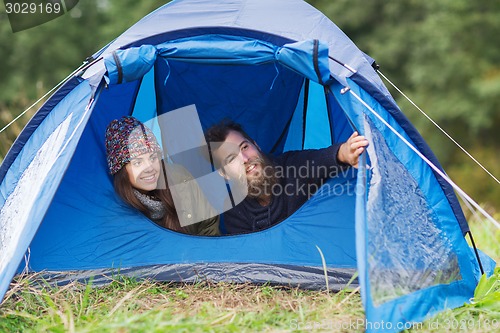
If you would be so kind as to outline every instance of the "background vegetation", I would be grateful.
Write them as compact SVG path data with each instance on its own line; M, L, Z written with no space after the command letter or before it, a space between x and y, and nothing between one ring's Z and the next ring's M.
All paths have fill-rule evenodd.
M500 2L493 0L472 1L464 0L421 1L415 0L387 1L383 0L308 0L311 4L325 13L365 52L377 60L383 73L387 76L499 179L500 177L500 97L500 48L496 42L500 33ZM34 28L13 34L5 12L0 12L0 129L74 70L89 56L101 48L146 14L169 1L141 0L82 0L76 7L64 16ZM474 198L493 212L500 201L500 186L474 163L396 92L391 90L398 103L431 146L446 170L459 186ZM29 113L0 135L0 160L4 156L15 138L33 113Z

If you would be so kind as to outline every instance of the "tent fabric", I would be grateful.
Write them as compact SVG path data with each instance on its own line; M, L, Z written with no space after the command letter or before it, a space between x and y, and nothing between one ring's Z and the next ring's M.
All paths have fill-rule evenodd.
M63 84L37 112L33 118L28 123L25 128L16 139L12 146L3 160L0 166L0 179L4 179L4 178L10 167L15 160L27 141L40 124L45 118L60 101L77 86L81 83L78 78L72 78ZM5 198L4 194L3 198Z
M143 77L152 67L156 59L156 55L157 51L155 47L151 45L144 45L140 47L123 50L118 50L114 52L108 57L104 59L109 84L120 84L137 80Z
M330 73L328 65L328 47L317 40L302 41L277 47L269 43L247 39L238 38L231 36L211 35L192 37L161 44L156 47L149 45L144 45L140 47L115 51L111 55L103 56L110 84L119 84L123 82L129 82L143 77L153 66L157 54L164 58L187 62L218 64L236 64L257 65L277 61L312 80L324 83L329 80Z
M330 50L329 54L342 63L347 64L373 83L377 90L383 93L387 98L392 99L387 89L371 67L372 59L368 57L354 45L350 39L332 22L316 9L304 1L275 0L270 3L264 0L237 1L231 0L226 0L209 3L203 0L199 9L194 10L191 2L175 0L158 9L142 19L140 23L133 26L111 43L92 56L96 59L119 48L162 43L167 38L171 40L182 38L186 36L194 36L211 31L219 33L244 34L260 40L273 42L277 45L281 45L287 42L293 42L317 39L327 43ZM331 59L329 63L331 73L340 83L345 83L345 78L354 74Z
M373 60L358 49L339 28L313 7L300 0L223 0L215 3L207 0L175 0L151 13L93 56L96 60L80 75L68 81L46 102L16 141L0 168L0 297L4 296L12 277L23 270L42 272L55 283L90 279L105 283L107 274L117 272L134 277L173 281L201 280L284 284L316 289L326 287L325 272L331 289L345 288L357 270L367 322L387 324L367 327L367 331L398 331L399 323L420 321L446 308L455 307L469 301L480 276L477 259L463 237L468 227L453 190L385 125L386 121L438 167L437 159L410 122L405 118L372 67ZM160 139L168 162L179 162L183 157L208 148L203 141L191 150L169 154L168 144L172 131L192 140L192 127L170 116L194 111L201 130L227 117L239 122L267 154L278 154L285 151L322 148L347 139L355 129L368 138L371 144L362 156L359 169L347 169L323 185L302 207L282 222L260 232L222 237L192 236L161 228L118 198L105 162L104 133L108 122L124 115L133 115L149 125ZM189 169L207 195L225 197L227 188L214 195L215 190L201 181L218 173L207 160ZM487 272L491 273L495 263L486 256L481 257Z
M393 315L392 324L402 323L406 315L415 316L419 322L429 315L429 309L448 306L457 307L466 301L460 295L466 290L472 294L476 284L477 271L469 264L474 256L458 256L457 253L468 247L450 207L442 201L443 194L430 169L426 170L424 162L403 145L401 141L362 106L358 106L359 113L349 107L349 111L357 114L353 121L371 143L367 150L368 154L366 168L367 200L363 203L366 211L358 215L359 223L364 225L364 232L357 233L357 242L367 244L363 253L358 252L358 259L366 263L360 271L360 279L366 283L367 288L364 302L368 312L374 314L373 322L380 322L386 318L379 316L386 309L401 308L401 312ZM446 294L446 298L429 298L422 300L411 293L421 292L427 288ZM368 95L351 83L350 87L382 115L384 110ZM382 216L390 216L398 228L390 228ZM386 113L385 118L395 127L399 126ZM342 95L339 99L341 103L347 97ZM426 244L420 248L414 244ZM440 301L447 302L437 306ZM391 244L384 247L379 244ZM432 266L432 273L427 269ZM437 288L444 283L448 285Z
M329 55L337 61L330 59L329 63L331 75L343 85L347 85L346 78L351 77L382 103L387 110L400 119L405 129L415 140L417 146L433 164L440 166L437 159L413 126L400 111L387 89L372 67L373 59L357 48L347 36L332 22L312 6L302 1L294 1L293 5L287 0L276 0L271 4L263 0L241 1L225 0L210 4L203 2L203 10L194 10L189 2L181 1L173 1L140 20L142 24L133 26L109 45L95 54L94 59L104 55L116 49L146 44L156 44L164 42L164 39L176 39L195 36L201 33L231 33L273 42L279 45L290 42L314 39L327 43L329 47ZM464 234L468 231L468 226L452 187L445 181L439 178L441 185L445 190L447 198L450 202ZM338 62L345 64L355 69L355 73L345 67L341 66Z
M61 273L57 272L41 273L44 283L61 286L76 281L83 283L91 283L95 286L104 285L113 281L113 276L122 275L142 279L147 278L156 280L189 283L195 283L201 281L262 284L268 284L314 290L325 290L327 283L330 290L342 290L348 287L353 289L359 286L357 278L352 278L355 273L355 268L326 268L327 282L325 276L325 270L316 266L312 267L274 264L244 263L204 263L200 264L184 263L183 264L155 265L114 269L99 269L74 271Z
M0 291L3 295L12 277L12 273L16 271L20 261L31 241L58 186L89 116L88 101L89 86L83 83L76 87L47 114L44 120L45 126L38 126L34 131L15 160L6 172L0 187L2 207L0 211L1 221L1 238L0 275L2 283Z

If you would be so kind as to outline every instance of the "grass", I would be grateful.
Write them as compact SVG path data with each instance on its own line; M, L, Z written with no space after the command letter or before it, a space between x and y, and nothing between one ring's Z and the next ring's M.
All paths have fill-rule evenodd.
M334 294L301 290L294 288L282 288L244 284L213 284L205 282L194 284L166 284L150 281L138 281L122 278L104 287L93 288L88 285L72 284L65 287L54 289L47 287L41 289L31 286L29 276L15 282L0 310L0 332L163 332L167 331L186 332L266 332L287 331L307 321L323 321L323 314L328 313L328 317L347 322L363 316L359 293L352 291Z
M110 284L103 287L96 287L75 283L60 287L40 286L33 283L37 275L19 276L12 284L0 308L0 332L116 332L120 333L139 332L280 332L301 331L364 332L364 313L358 289L332 293L266 285L234 284L201 282L196 284L176 284L151 281L141 281L120 277ZM417 324L409 332L492 332L500 330L500 269L496 273L491 279L481 281L472 302L457 309L445 311L423 323ZM486 223L476 223L471 226L477 245L499 262L499 250L500 231Z
M497 229L493 224L488 221L476 221L470 223L470 228L477 246L479 248L493 259L500 264L500 229ZM500 214L495 215L496 221L500 221Z

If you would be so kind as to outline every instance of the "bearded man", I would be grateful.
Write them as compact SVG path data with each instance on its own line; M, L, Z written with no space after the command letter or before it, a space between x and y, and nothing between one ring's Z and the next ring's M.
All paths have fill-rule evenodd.
M246 233L265 229L287 218L306 202L313 193L328 179L336 176L338 172L351 166L357 168L359 157L368 144L367 140L355 131L345 143L331 145L326 148L287 152L275 157L270 157L263 153L257 144L243 129L241 125L231 121L224 121L209 128L205 134L207 142L211 148L211 158L222 176L228 180L246 185L247 194L243 201L239 202L231 209L224 213L223 221L228 234L235 234Z

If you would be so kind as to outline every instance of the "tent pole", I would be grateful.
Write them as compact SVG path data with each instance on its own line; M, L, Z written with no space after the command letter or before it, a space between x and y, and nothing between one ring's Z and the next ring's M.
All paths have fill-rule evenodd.
M306 126L307 110L308 106L309 90L309 79L306 79L304 89L304 99L303 110L303 114L302 143L302 150L304 150L305 144Z
M469 236L477 259L482 276L483 274L484 276L484 271L481 260L480 259L478 251L473 238L472 232L470 230L465 233L469 235Z
M355 69L348 65L343 63L329 55L328 57L335 62L347 69L353 73L357 73L357 71Z
M329 95L331 92L330 88L329 87L325 85L324 88L325 100L327 108L327 113L330 131L330 134L331 144L334 144L335 142L334 128L333 123L331 111L331 104L329 100Z

